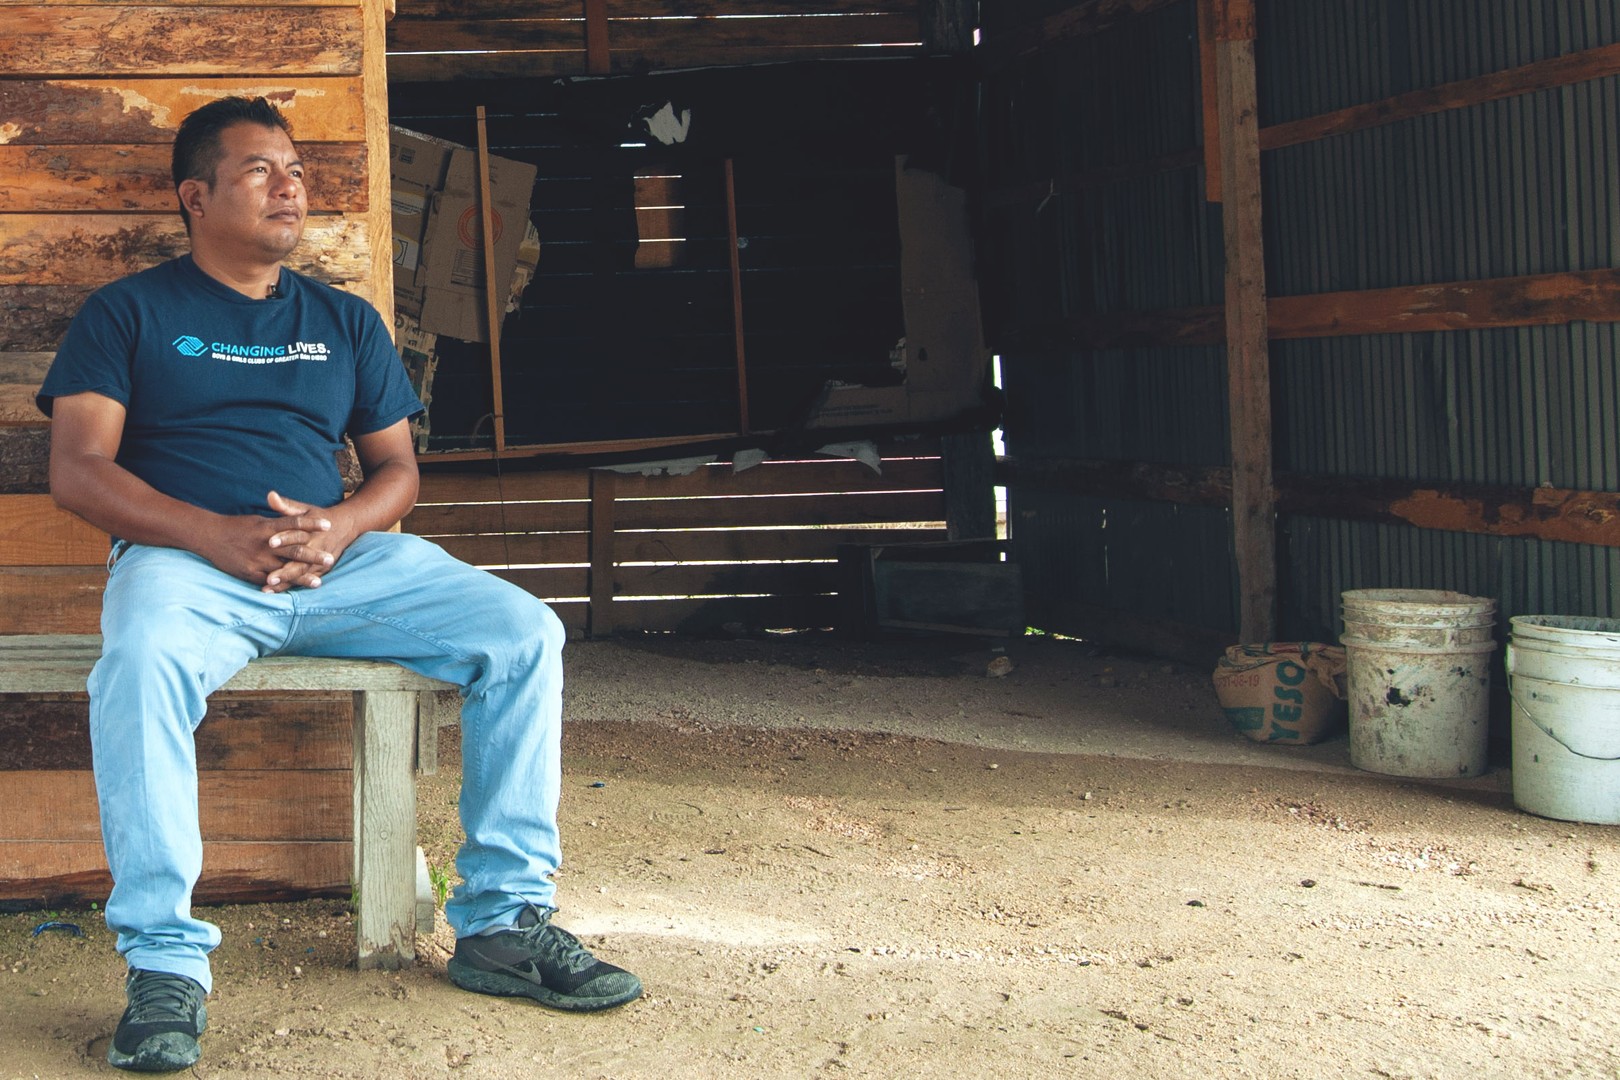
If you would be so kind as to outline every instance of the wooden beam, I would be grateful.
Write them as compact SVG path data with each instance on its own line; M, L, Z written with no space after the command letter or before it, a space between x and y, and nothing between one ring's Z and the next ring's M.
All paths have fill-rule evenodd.
M392 12L392 0L363 0L362 74L365 140L361 149L363 207L368 234L375 238L392 236L391 181L386 163L389 159L389 121L386 58L386 23ZM392 246L386 242L367 245L370 255L368 271L358 290L378 311L391 335L394 330L394 307ZM325 180L319 167L310 167L312 191L325 189ZM300 146L301 152L308 156L307 148Z
M494 216L491 191L486 107L480 104L476 109L480 221L485 283L484 294L488 330L492 389L492 408L495 448L497 455L506 449L500 343L500 336L504 299L497 294Z
M1556 57L1470 79L1457 81L1264 128L1260 137L1262 150L1270 150L1456 109L1620 74L1620 44L1612 44Z
M1469 484L1424 484L1406 480L1281 473L1274 476L1278 512L1334 519L1414 526L1418 528L1620 547L1620 493L1541 487L1532 488ZM1182 467L1130 462L1061 459L1029 462L1006 461L999 470L1004 483L1089 496L1207 506L1230 505L1231 470L1223 468Z
M1238 578L1241 641L1271 641L1276 627L1276 508L1272 477L1272 417L1263 242L1257 96L1252 7L1248 0L1225 0L1216 20L1217 68L1225 259L1226 348L1233 479L1232 517Z
M592 74L607 74L612 70L606 0L584 0L587 71Z
M589 636L604 637L613 632L616 552L615 488L616 474L606 470L592 470L591 485L589 611Z
M1603 269L1516 277L1267 298L1266 319L1269 340L1308 339L1392 333L1409 333L1620 321L1620 269ZM1225 315L1221 307L1200 307L1092 314L1051 325L1004 334L997 346L1005 349L1068 346L1085 349L1216 345L1225 339Z
M724 161L725 196L727 217L729 260L733 315L733 325L739 404L739 432L744 435L750 434L749 408L744 320L736 191L733 160L728 157Z

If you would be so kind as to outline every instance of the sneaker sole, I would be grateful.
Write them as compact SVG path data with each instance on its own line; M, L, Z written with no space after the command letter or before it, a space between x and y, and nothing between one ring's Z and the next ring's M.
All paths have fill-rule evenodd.
M114 1047L109 1047L108 1062L119 1069L142 1072L172 1072L187 1068L197 1063L201 1055L200 1048L195 1038L180 1032L169 1032L150 1037L143 1041L132 1054L123 1054Z
M562 994L514 975L478 969L452 958L448 965L448 974L453 983L465 990L494 996L527 997L543 1005L559 1010L575 1012L588 1012L604 1010L624 1005L640 997L643 989L638 980L632 987L613 995L597 996L583 996Z

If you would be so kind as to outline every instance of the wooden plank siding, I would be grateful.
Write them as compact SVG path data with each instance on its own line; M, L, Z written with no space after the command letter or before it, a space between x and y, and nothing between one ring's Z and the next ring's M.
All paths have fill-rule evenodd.
M425 82L474 77L521 77L596 74L852 56L894 55L923 52L922 10L928 6L916 0L762 0L618 0L600 6L576 0L538 0L518 6L496 0L408 5L391 25L388 37L390 78L403 82Z
M390 232L386 168L372 169L387 159L383 0L240 0L72 3L0 1L6 48L0 56L0 338L0 633L96 633L108 545L106 535L56 508L44 490L48 423L32 399L68 323L93 289L187 250L168 167L172 137L182 117L210 99L233 94L264 95L288 116L308 167L311 215L305 241L290 261L296 269L375 301L391 322L391 265L372 239ZM194 895L203 903L349 894L353 867L351 788L353 695L221 695L198 733L205 870ZM110 885L93 814L86 701L79 697L0 698L0 909L104 901Z
M579 470L563 473L515 473L499 476L440 473L424 476L420 502L402 528L431 539L462 559L487 568L551 602L570 629L595 634L649 630L707 631L731 622L758 629L833 625L837 550L841 544L945 539L943 475L936 445L888 449L879 474L852 460L773 461L736 473L729 464L708 464L685 476L643 476Z

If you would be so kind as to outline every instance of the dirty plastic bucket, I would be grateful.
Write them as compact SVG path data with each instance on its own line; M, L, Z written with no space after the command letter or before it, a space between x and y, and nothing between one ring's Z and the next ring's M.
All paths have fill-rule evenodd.
M1378 589L1345 591L1342 595L1345 630L1341 640L1346 647L1351 761L1357 768L1390 775L1427 778L1469 777L1484 774L1488 763L1490 662L1494 648L1495 600L1451 591Z
M1602 824L1620 824L1620 620L1571 616L1518 616L1510 619L1511 637L1505 657L1511 698L1512 782L1514 805L1527 812L1554 819Z

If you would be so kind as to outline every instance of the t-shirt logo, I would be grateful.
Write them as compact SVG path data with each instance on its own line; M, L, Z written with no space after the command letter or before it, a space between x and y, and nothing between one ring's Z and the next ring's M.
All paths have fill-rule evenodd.
M190 357L197 357L209 352L208 346L198 338L190 335L183 335L175 339L172 344L181 354Z

